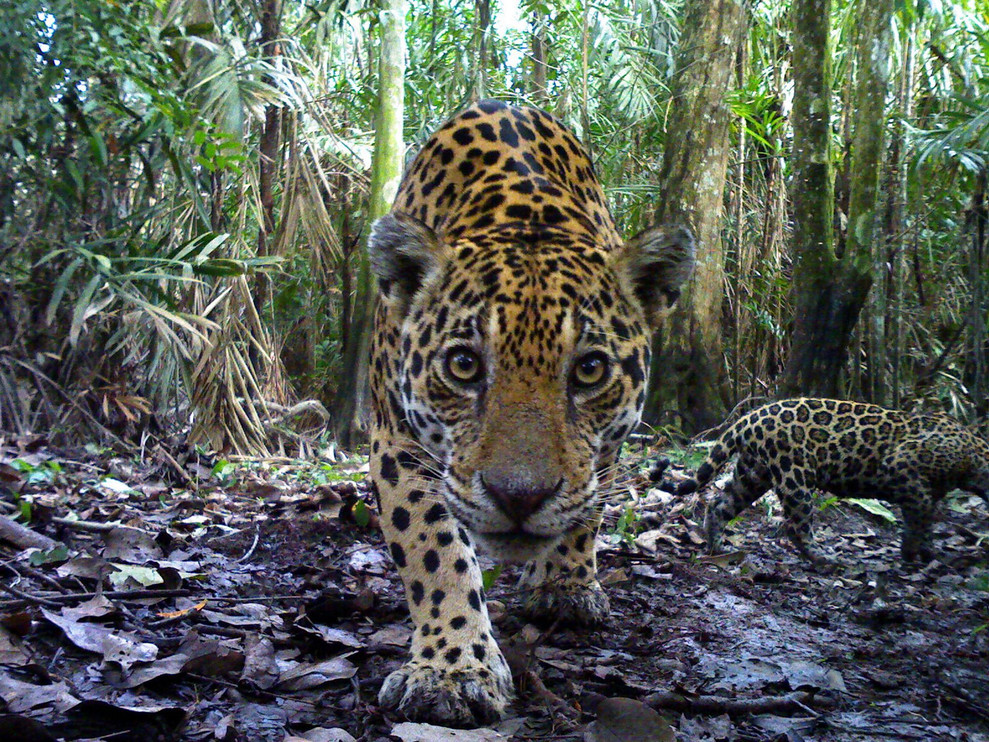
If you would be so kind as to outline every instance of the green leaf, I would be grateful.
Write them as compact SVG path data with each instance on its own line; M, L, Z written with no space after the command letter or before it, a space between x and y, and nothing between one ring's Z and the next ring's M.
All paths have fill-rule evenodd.
M69 557L68 550L65 545L61 543L49 550L40 550L32 553L29 558L29 562L34 566L40 566L45 564L60 563L67 561Z
M482 585L485 592L489 592L503 571L503 565L499 564L491 569L482 571Z
M369 526L371 514L365 502L359 499L353 506L353 513L356 524L362 528Z
M896 515L887 507L879 501L875 499L870 499L848 498L848 502L861 508L872 514L883 518L889 522L894 523L897 521Z
M85 319L86 311L89 307L93 297L97 289L104 279L100 274L96 274L90 279L76 303L70 330L69 339L71 345L75 347Z
M132 579L139 584L146 587L164 583L164 580L155 568L137 566L115 563L111 564L117 571L110 574L109 577L111 583L116 586L122 586L126 583L128 579Z
M97 134L92 134L89 138L89 142L91 151L98 164L102 168L106 168L108 161L108 153L104 139Z
M25 473L30 473L37 467L22 459L18 458L9 462L9 465L16 470Z
M199 275L206 275L220 277L230 277L242 275L246 272L246 267L243 262L231 259L213 258L193 266L193 272Z
M232 475L236 469L236 465L225 460L221 459L214 465L211 471L212 476L222 480Z
M83 262L82 258L78 258L68 265L56 282L46 312L46 324L51 325L54 320L55 314L60 303L75 272Z

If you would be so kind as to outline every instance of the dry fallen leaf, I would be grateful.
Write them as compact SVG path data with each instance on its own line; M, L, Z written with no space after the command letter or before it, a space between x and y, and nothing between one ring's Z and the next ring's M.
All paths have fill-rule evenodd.
M166 611L155 614L161 618L169 619L182 617L194 613L202 611L208 603L208 599L205 599L200 602L187 608L175 611Z
M20 666L30 662L30 654L26 651L20 638L0 625L0 665Z
M316 687L334 681L348 679L354 676L357 671L357 667L343 656L316 663L300 663L283 673L277 685L282 690L290 691Z
M455 729L427 724L406 722L394 726L390 732L391 736L397 737L403 742L498 742L508 739L492 729L483 728L477 729Z
M0 668L0 699L8 712L15 713L25 712L38 707L53 707L59 711L64 711L78 703L79 699L73 696L67 684L62 681L40 685L26 682L12 675L10 671Z
M112 630L94 623L81 622L42 608L41 613L49 621L60 628L71 642L81 649L103 655L105 661L116 661L125 671L135 662L150 662L156 658L158 651L157 645L140 641L137 636L128 632Z
M289 736L282 742L356 742L355 738L345 730L338 728L315 728L309 730L302 734L297 736Z

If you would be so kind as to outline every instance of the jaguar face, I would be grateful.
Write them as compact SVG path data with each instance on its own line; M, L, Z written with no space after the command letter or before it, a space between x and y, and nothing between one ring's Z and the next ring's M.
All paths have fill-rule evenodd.
M647 327L642 310L622 284L621 267L609 253L544 241L537 252L521 240L515 248L499 245L497 252L474 241L452 247L417 294L402 326L401 402L408 422L421 446L433 475L442 478L442 490L451 513L488 549L503 559L531 559L534 551L553 544L564 533L588 521L598 506L597 489L600 468L609 464L619 445L637 424L643 404L648 365Z

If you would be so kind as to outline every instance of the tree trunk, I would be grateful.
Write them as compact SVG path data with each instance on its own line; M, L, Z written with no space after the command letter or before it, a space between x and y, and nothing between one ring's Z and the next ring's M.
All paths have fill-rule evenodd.
M258 233L257 256L270 255L270 239L275 229L274 206L274 182L279 162L281 111L277 105L269 104L265 110L265 119L259 150L258 190L261 207L261 217ZM264 58L272 64L281 53L280 42L281 0L264 0L262 8L260 47ZM259 313L263 312L268 299L270 278L262 272L258 272L253 293L255 305Z
M476 20L476 27L475 32L477 36L476 46L477 52L477 67L475 71L475 99L484 99L487 95L488 39L491 10L490 0L475 0Z
M966 213L965 226L971 241L969 256L969 276L971 299L968 321L968 352L965 367L965 379L975 406L975 412L978 418L985 418L989 410L989 370L986 363L989 356L989 342L986 331L985 280L987 239L989 231L989 171L984 166L975 179L975 188L970 205Z
M531 44L532 73L531 82L531 97L536 104L545 108L548 102L547 51L546 31L547 19L537 14L532 17Z
M684 432L693 433L719 424L726 412L721 387L724 367L721 318L724 295L724 255L720 232L729 145L729 109L724 98L731 88L738 49L744 38L748 18L738 0L688 0L677 60L667 138L661 174L662 191L656 221L685 223L693 230L698 245L697 268L655 347L652 368L653 385L646 407L646 421L657 422L661 410L674 409L679 413Z
M851 157L849 215L846 249L850 259L867 271L870 264L874 280L866 314L865 338L868 355L867 377L863 390L867 400L879 404L885 404L888 385L885 315L888 298L886 293L888 268L887 255L881 227L881 205L879 189L884 151L885 109L891 37L892 0L859 0L857 5L859 24L855 52L857 76L852 114L854 123Z
M886 295L891 298L887 312L887 333L891 340L890 372L892 377L890 404L895 408L901 407L902 384L900 374L903 355L904 293L907 277L906 260L909 218L907 209L908 189L908 142L905 123L913 119L914 55L914 26L908 25L904 34L905 50L899 92L899 118L894 129L894 145L891 149L892 160L895 164L889 179L889 212L886 239L890 265L890 285Z
M388 213L401 181L405 150L403 132L405 62L406 54L405 25L406 0L382 0L378 106L376 112L369 217L370 222ZM367 251L360 251L353 305L353 324L343 361L344 374L334 416L335 433L338 443L345 448L354 444L356 430L363 420L367 394L369 338L373 320L374 292Z
M793 184L792 190L794 327L791 348L781 388L783 395L808 394L822 396L839 396L839 377L847 356L848 342L871 284L867 256L864 265L847 249L840 260L834 253L832 216L833 196L830 150L831 48L829 44L831 0L794 0L793 9Z

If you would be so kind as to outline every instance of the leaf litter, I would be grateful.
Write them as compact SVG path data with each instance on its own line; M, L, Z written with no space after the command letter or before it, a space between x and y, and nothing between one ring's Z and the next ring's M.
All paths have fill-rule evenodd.
M327 742L538 740L733 740L851 742L866 739L989 741L989 547L987 513L977 500L954 497L937 525L939 560L912 571L899 565L897 526L879 509L830 503L818 514L818 539L841 563L826 575L807 568L784 542L778 505L751 508L728 532L729 554L704 557L698 498L676 499L652 485L644 472L646 450L628 455L625 499L608 504L598 546L601 576L612 601L613 621L605 630L534 627L520 616L514 582L518 568L485 562L495 625L521 688L510 717L492 729L456 730L409 722L376 706L379 684L405 657L411 629L399 581L377 531L377 515L365 481L366 459L223 461L189 448L156 446L144 461L93 449L54 449L42 438L0 440L0 740L255 740Z

